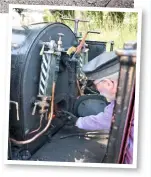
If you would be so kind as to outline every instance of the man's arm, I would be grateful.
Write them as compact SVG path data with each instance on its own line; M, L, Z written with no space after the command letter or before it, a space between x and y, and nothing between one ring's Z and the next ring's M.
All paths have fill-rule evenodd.
M114 102L112 102L105 108L104 112L102 112L96 115L87 116L85 117L79 117L76 123L76 126L81 129L88 130L109 130L110 128L112 117L114 105Z

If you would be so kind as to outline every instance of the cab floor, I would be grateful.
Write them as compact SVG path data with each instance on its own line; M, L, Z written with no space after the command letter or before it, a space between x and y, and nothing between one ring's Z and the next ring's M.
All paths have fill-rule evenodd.
M61 136L68 135L71 133L77 132L73 130L66 127L63 127L57 134L53 136L50 142L45 144L34 154L30 160L33 161L45 161L64 162L77 162L86 163L84 162L93 163L101 163L104 157L106 151L107 143L107 139L102 138L98 137L94 137L90 139L78 136L68 137L64 139L60 139ZM105 135L101 136L104 137L104 136Z

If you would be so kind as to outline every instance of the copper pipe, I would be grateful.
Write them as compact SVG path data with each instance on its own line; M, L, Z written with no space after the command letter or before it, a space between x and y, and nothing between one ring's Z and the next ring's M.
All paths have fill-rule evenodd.
M87 32L82 39L80 43L77 47L77 49L75 53L80 53L83 46L87 37L88 33L89 32Z
M40 130L40 129L42 125L42 121L44 116L42 115L41 114L40 121L40 126L36 129L28 133L31 134L32 134Z
M44 114L42 113L40 119L40 124L38 128L28 133L29 134L35 133L35 132L39 131L42 125L42 121L44 116ZM45 106L43 104L41 111L41 112L44 112L44 108ZM46 101L47 97L45 97L43 101Z
M91 31L87 31L83 38L82 39L79 45L78 45L75 53L78 54L82 51L81 50L85 43L85 41L89 33L93 33L100 34L100 32Z
M43 104L41 112L43 113L44 111L45 105ZM46 96L43 101L44 103L47 99L47 98Z
M53 81L52 90L52 95L51 106L51 110L48 116L48 123L49 121L50 120L51 120L53 116L53 112L54 104L54 96L56 83L54 82Z
M48 122L46 126L42 131L38 133L33 137L30 139L23 141L18 141L14 139L10 138L9 138L13 143L18 144L23 144L21 145L26 144L33 142L34 141L46 131L49 127L51 123L53 112L54 102L54 98L55 86L55 82L53 82L52 89L52 95L51 104L51 108L48 118Z
M80 88L79 81L77 79L77 84L78 90L80 94L81 97L83 94Z

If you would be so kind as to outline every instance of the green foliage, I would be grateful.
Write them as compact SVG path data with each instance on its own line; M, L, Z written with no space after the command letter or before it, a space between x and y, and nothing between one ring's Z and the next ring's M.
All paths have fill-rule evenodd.
M74 17L74 11L72 10L73 11L61 10L51 10L45 9L44 12L43 18L45 22L60 22L63 20L61 19L62 17L66 17L70 18Z
M79 32L82 32L82 34L86 33L88 30L92 30L101 32L101 34L100 35L94 34L89 34L88 38L89 40L106 41L112 41L112 39L115 43L115 48L119 48L123 47L124 42L128 41L137 40L137 27L138 15L137 13L127 12L112 12L92 11L86 11L56 10L45 10L44 13L44 21L51 22L61 22L67 25L73 30L74 28L74 22L66 20L62 20L61 17L68 18L78 18L88 20L90 21L87 23L79 23Z
M93 24L95 22L97 26L98 26L102 25L104 13L101 11L89 11L87 13L87 17L92 20L90 21L93 21Z

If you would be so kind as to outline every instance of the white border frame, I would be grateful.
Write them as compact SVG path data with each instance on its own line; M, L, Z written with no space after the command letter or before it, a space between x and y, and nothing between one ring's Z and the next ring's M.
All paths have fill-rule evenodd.
M135 106L134 133L134 137L133 160L133 164L122 164L92 163L86 163L66 162L57 162L37 161L31 161L11 160L7 160L8 144L8 135L9 115L9 111L6 111L6 125L7 129L5 131L4 154L4 164L8 164L29 165L38 165L42 166L44 165L49 166L47 165L56 166L63 166L84 167L94 167L115 168L133 168L131 169L137 168L137 154L138 134L138 125L139 105L139 92L140 74L140 70L141 42L141 38L142 18L142 10L137 8L138 9L124 8L111 8L91 7L85 7L65 6L57 6L37 5L28 5L14 4L10 4L9 7L9 27L8 32L9 30L8 43L8 68L7 75L6 79L8 79L8 82L6 88L6 110L9 110L10 82L10 76L11 56L11 43L10 43L12 35L12 23L11 25L12 19L11 21L12 15L12 9L14 8L18 8L43 9L47 9L70 10L80 10L98 11L102 11L123 12L137 12L138 14L138 20L137 41L137 54L136 75L136 84L135 95L136 93L135 100Z

